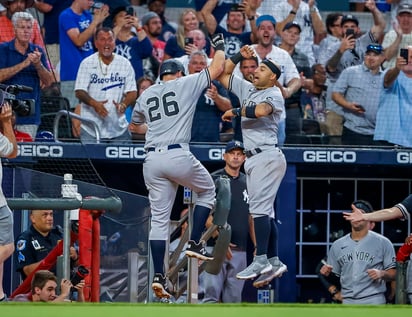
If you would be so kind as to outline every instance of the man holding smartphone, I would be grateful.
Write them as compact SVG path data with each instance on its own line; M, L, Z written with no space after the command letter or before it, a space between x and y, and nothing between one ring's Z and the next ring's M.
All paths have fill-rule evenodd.
M375 128L376 116L378 108L380 92L383 88L384 71L382 70L381 65L384 59L383 49L381 45L372 43L367 45L363 63L362 64L349 67L344 70L339 77L333 88L332 95L333 101L343 108L344 118L344 123L342 135L342 144L347 145L382 145L378 142L373 140Z
M412 115L410 111L412 104L410 97L410 92L412 88L412 46L408 46L408 60L401 56L397 57L396 66L388 70L385 75L384 82L384 90L381 96L378 109L375 133L374 139L386 141L390 143L407 147L412 147L412 131L409 126L412 119Z
M364 34L358 37L361 32L359 25L359 21L354 15L346 15L342 17L341 26L343 38L340 42L336 42L330 49L331 55L325 65L329 81L327 93L327 108L328 112L326 120L326 125L329 131L334 131L333 139L335 143L340 144L339 137L341 136L343 127L343 113L342 108L337 105L331 98L333 87L343 70L350 66L362 64L367 45L371 43L376 43L380 39L384 32L386 25L385 19L383 15L376 6L375 0L366 0L365 5L372 14L374 23L370 30Z
M396 16L396 23L394 23L393 28L386 33L383 40L382 45L384 47L385 53L386 62L384 64L384 68L391 68L395 66L397 58L400 54L401 50L406 50L407 45L412 45L412 4L406 3L402 3L404 4L399 4Z

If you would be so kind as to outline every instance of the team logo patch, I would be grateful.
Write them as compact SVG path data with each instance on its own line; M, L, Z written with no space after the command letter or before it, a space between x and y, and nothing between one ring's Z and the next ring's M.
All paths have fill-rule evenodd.
M26 240L18 240L17 244L16 245L17 250L20 251L24 250L26 247Z

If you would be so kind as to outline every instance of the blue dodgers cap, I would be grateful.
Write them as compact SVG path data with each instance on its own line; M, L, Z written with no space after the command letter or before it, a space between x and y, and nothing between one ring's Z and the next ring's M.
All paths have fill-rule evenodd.
M243 151L244 151L244 146L242 142L234 140L227 143L225 150L225 152L229 152L235 149L239 149Z
M258 17L256 21L256 26L259 27L262 22L267 21L271 22L275 28L276 24L276 22L275 18L271 15L262 15Z

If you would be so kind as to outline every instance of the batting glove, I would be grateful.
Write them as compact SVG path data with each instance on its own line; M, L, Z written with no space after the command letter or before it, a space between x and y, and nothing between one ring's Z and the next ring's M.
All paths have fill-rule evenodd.
M224 41L224 37L222 33L217 33L211 36L211 44L213 48L217 51L217 50L221 50L223 51L225 50Z

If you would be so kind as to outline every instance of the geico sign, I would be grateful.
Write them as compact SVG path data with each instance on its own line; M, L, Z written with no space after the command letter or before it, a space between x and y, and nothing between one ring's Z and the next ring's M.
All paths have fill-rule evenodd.
M336 163L352 163L356 162L356 152L352 151L323 151L325 150L315 151L312 150L308 151L303 151L303 158L304 162L310 162L325 163L329 162Z
M23 157L63 157L64 154L63 147L58 145L44 145L24 144L18 144L18 156Z
M397 163L405 164L409 164L412 163L412 152L400 152L398 153L397 154Z
M225 149L211 148L208 153L209 155L209 159L212 160L222 160L223 158L223 154L225 153Z
M105 152L106 158L114 158L129 159L131 158L144 159L146 155L144 149L141 147L132 147L120 146L118 147L114 146L110 146L106 148Z

